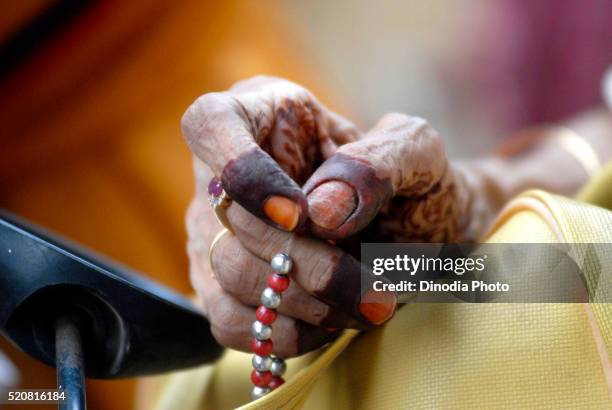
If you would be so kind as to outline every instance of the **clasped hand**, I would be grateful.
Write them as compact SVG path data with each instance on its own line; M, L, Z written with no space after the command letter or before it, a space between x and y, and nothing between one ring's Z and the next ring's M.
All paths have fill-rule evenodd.
M273 336L275 353L282 357L290 357L318 348L333 339L341 328L371 329L390 320L398 305L393 293L378 296L377 303L363 303L360 286L360 262L347 250L351 241L420 242L448 242L472 239L473 190L466 174L453 167L447 160L442 142L435 130L423 119L395 113L384 115L370 131L364 133L349 121L326 108L309 91L298 85L279 78L256 77L238 83L225 92L205 94L197 99L182 117L182 131L195 157L196 193L187 213L188 247L191 280L217 341L229 347L249 352L251 340L250 328L261 293L266 286L270 258L282 249L294 233L291 255L294 261L291 286L284 294ZM214 248L209 266L208 250L212 239L221 228L208 203L207 185L213 176L219 177L233 201L226 214L234 234L224 235Z

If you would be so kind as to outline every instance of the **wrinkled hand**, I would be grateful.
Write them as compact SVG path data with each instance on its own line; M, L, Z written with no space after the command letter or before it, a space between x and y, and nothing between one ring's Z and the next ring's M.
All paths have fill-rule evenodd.
M213 332L221 344L242 350L250 349L250 328L267 276L272 255L284 249L292 230L306 228L319 238L340 240L367 232L368 240L446 242L470 238L474 229L472 190L461 172L454 171L448 162L438 135L424 120L399 114L386 114L370 132L364 135L348 121L327 110L306 89L283 80L258 77L237 85L225 93L206 94L193 104L183 118L183 132L196 157L195 164L197 191L187 217L191 279L212 324ZM395 294L377 294L376 303L365 303L361 295L359 262L339 248L303 234L294 238L291 254L295 261L291 287L284 293L273 335L275 352L281 356L292 356L320 347L336 335L327 328L369 328L382 324L392 316L397 306ZM236 235L226 234L212 252L214 279L207 254L212 238L220 229L207 202L206 187L213 174L221 177L224 187L235 202L228 208L227 215Z
M228 92L204 94L189 107L182 120L183 133L194 154L208 166L216 176L220 177L224 188L233 199L255 215L273 225L290 231L302 226L305 222L308 214L308 207L301 186L317 167L335 151L338 145L357 139L360 133L356 127L320 104L312 94L302 87L288 81L271 77L257 77L236 84Z
M394 113L385 115L370 132L357 141L341 145L333 155L318 168L306 183L303 189L307 195L310 215L310 229L316 236L329 239L342 239L352 236L367 227L367 241L406 242L453 242L473 239L479 228L472 216L472 211L479 211L476 207L472 207L473 191L463 173L453 168L447 160L440 136L422 119Z

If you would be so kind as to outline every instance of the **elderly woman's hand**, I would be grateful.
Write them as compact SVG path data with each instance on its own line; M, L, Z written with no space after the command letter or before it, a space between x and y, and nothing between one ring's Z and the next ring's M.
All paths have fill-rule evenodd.
M399 114L387 114L369 133L363 135L347 121L321 106L311 94L297 85L279 79L257 78L239 84L226 93L204 95L193 104L183 118L184 133L195 154L197 193L187 217L192 282L202 302L216 338L224 345L246 351L250 349L250 326L270 269L268 263L273 254L284 250L293 229L300 228L300 233L311 232L313 236L300 235L293 238L291 253L294 263L291 285L284 295L273 335L275 354L286 357L309 351L330 341L335 334L331 329L351 327L365 329L380 325L390 319L397 306L396 295L377 293L375 300L364 299L361 290L361 264L340 248L315 238L342 240L367 231L368 240L447 242L469 238L473 231L474 197L465 177L448 164L439 136L424 120ZM208 249L212 237L221 229L207 203L206 188L213 174L221 177L225 189L236 202L228 208L227 215L235 234L224 235L211 253L212 267L208 266Z
M233 199L255 215L273 225L290 231L303 225L307 218L308 208L301 186L318 166L336 151L338 145L358 139L360 131L348 121L325 108L310 92L298 85L285 80L271 77L256 77L236 84L227 92L204 94L189 107L182 120L183 133L194 154L208 166L216 176L220 177L225 190Z

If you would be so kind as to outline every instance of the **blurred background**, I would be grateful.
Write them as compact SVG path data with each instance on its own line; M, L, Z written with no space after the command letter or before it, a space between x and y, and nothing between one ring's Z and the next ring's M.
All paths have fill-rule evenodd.
M201 93L228 88L234 81L258 74L280 75L310 88L325 104L367 129L386 111L399 111L427 118L444 138L451 157L477 156L495 148L504 136L528 124L555 121L601 103L600 82L606 67L612 63L612 2L608 0L528 0L330 1L165 1L159 0L81 1L17 0L4 2L0 22L0 206L32 220L137 269L183 293L189 294L183 215L193 190L190 154L182 140L179 125L182 112ZM54 388L55 372L20 353L3 339L0 348L20 370L0 366L0 372L24 388ZM132 409L135 381L89 381L88 396L90 409Z

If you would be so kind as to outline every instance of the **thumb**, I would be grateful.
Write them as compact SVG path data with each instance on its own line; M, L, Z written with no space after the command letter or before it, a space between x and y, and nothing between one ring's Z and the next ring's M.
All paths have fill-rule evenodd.
M448 165L442 144L436 132L423 119L399 114L386 114L363 139L341 146L335 154L322 164L304 185L304 191L307 196L311 230L315 235L327 239L343 239L356 233L368 225L375 217L383 206L394 196L418 197L430 191L438 183Z

